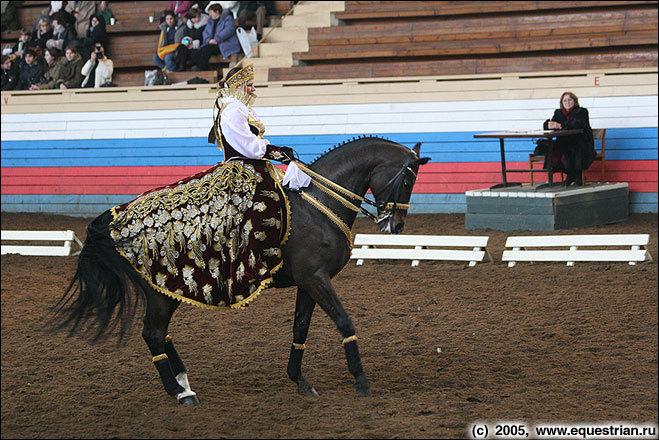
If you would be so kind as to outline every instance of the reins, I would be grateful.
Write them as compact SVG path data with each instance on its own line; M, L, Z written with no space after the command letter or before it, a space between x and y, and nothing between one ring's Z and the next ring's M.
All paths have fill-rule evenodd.
M338 201L344 206L354 212L360 212L366 216L377 224L389 219L393 216L393 212L397 209L406 210L410 208L410 204L397 203L395 200L386 202L378 203L354 193L310 169L303 163L298 160L294 161L299 168L310 176L313 183L320 189L331 197ZM298 191L304 200L305 200L324 214L338 226L346 236L352 246L352 235L349 227L330 209L317 199L303 191ZM416 175L410 167L413 159L411 155L406 161L401 169L387 183L377 194L380 194L391 186L395 197L397 197L400 191L400 184L406 171L410 171L416 178ZM360 205L362 201L378 209L385 212L376 216Z

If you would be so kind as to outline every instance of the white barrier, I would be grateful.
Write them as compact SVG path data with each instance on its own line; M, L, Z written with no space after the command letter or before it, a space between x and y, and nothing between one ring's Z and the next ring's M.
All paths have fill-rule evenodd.
M489 237L485 236L448 236L414 235L366 234L355 234L354 246L361 246L361 248L356 247L352 250L351 259L357 259L356 265L362 265L364 259L403 259L412 260L412 266L419 266L419 260L442 260L469 261L469 266L474 266L477 262L492 261L486 248ZM450 249L427 249L431 247L470 247L472 250Z
M518 261L566 261L568 266L573 266L575 261L626 261L633 266L637 262L652 261L652 257L646 249L649 239L649 234L606 234L604 235L574 235L552 236L526 236L508 237L505 247L513 249L503 251L502 261L508 261L508 267L514 267ZM569 247L569 250L548 249L538 250L526 250L526 248L537 248L539 247ZM605 249L600 247L613 247L616 246L631 246L631 249ZM601 249L579 249L579 247L599 247Z
M83 243L75 236L74 231L69 230L63 231L31 231L9 230L3 230L1 233L1 240L28 241L64 241L63 246L14 245L1 245L1 254L15 254L35 256L67 256L80 254L80 249L72 254L72 245L74 242L82 249Z

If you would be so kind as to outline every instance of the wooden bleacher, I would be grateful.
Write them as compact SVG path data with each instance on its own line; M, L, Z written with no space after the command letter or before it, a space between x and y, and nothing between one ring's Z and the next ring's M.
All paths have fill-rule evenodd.
M159 35L159 18L168 2L160 1L136 1L114 0L107 3L117 20L115 25L107 25L109 44L107 52L114 65L113 82L119 86L144 86L144 71L156 68L153 59ZM168 72L168 77L171 84L188 80L197 77L205 79L212 83L217 81L224 68L228 67L230 61L219 56L211 57L210 70L202 71ZM49 7L49 2L37 1L24 1L18 10L19 20L19 27L26 27L30 30L43 10ZM2 46L15 44L19 35L18 31L2 32ZM286 13L290 6L290 1L274 1L277 16ZM149 16L155 16L154 23L149 22Z
M456 2L446 1L410 2L346 1L345 11L333 13L340 26L309 29L309 51L293 53L295 66L288 68L270 68L269 81L437 75L574 70L657 66L657 1L584 1L540 2L524 1Z

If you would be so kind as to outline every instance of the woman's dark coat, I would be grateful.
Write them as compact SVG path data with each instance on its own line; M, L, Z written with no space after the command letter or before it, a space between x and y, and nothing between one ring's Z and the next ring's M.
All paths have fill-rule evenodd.
M101 43L104 49L105 56L109 58L108 35L107 36L106 26L103 17L97 14L92 14L89 20L89 26L86 37L83 39L80 51L81 56L85 61L89 59L92 52L94 52L96 43ZM91 26L91 21L95 16L99 22L99 23L93 30Z
M588 169L594 160L596 153L594 147L594 143L592 131L589 121L589 114L586 108L576 106L566 117L560 108L555 110L552 120L560 123L562 129L583 129L581 134L557 137L554 143L554 157L553 168L557 171L564 171L568 173L579 173L583 170ZM543 126L546 131L548 128L548 124L550 120L546 120ZM560 163L556 163L556 158L560 158Z

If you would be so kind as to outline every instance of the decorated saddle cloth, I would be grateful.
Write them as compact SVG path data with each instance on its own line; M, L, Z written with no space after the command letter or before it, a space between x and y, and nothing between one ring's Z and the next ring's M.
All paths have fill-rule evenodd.
M225 161L207 170L170 185L147 191L129 203L112 208L111 236L119 253L158 291L179 300L207 308L240 307L245 305L259 294L272 280L272 276L282 265L281 245L287 240L290 227L288 201L283 191L275 168L269 161L240 158Z

